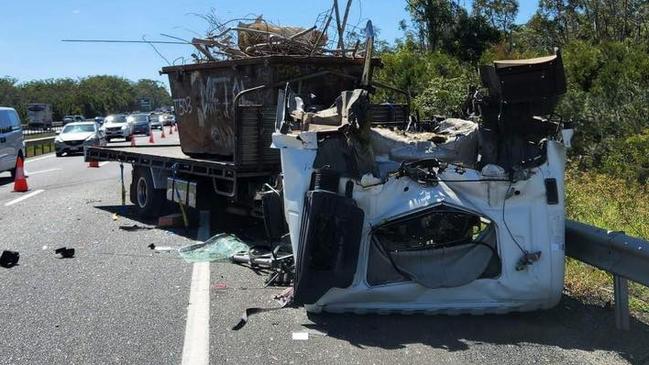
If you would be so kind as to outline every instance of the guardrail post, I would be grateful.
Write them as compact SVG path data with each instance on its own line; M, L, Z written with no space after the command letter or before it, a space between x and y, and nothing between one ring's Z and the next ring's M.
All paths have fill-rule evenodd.
M616 325L617 329L624 330L629 330L630 326L629 321L629 309L628 286L628 282L626 278L614 274L614 291L615 311Z

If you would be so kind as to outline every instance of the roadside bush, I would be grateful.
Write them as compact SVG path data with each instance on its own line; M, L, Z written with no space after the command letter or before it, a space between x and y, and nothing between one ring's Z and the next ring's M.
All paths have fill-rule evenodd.
M463 113L462 107L466 101L470 88L477 83L468 74L464 74L457 77L449 78L438 76L430 80L427 88L418 96L414 100L414 105L420 112L422 117L427 118L437 115L452 117L461 117Z
M645 129L644 133L632 136L625 139L616 141L613 145L613 147L605 159L603 165L603 171L619 177L645 184L649 183L649 129Z

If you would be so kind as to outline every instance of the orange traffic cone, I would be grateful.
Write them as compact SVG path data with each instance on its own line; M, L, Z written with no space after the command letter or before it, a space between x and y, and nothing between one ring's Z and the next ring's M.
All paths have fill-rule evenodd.
M151 130L149 134L149 142L150 144L154 144L155 143L154 134L152 130Z
M25 192L29 190L27 182L24 171L24 162L22 157L18 155L16 163L16 167L14 187L14 192Z
M136 142L135 135L132 134L130 137L131 139L131 144L129 144L133 147L136 146Z
M90 160L89 163L88 168L99 168L100 166L99 167L99 162L96 160Z
M164 125L161 129L161 134L160 138L162 139L166 138L164 130Z
M169 135L173 135L173 128L171 125L170 128Z

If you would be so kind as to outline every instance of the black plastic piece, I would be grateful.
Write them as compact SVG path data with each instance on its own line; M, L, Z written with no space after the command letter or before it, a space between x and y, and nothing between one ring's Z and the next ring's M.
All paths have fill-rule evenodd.
M56 249L54 252L61 255L61 258L73 258L75 254L75 250L74 248L70 248L63 247Z
M354 183L352 180L348 180L345 186L345 197L350 198L354 197L353 196Z
M328 290L335 287L344 288L352 284L357 265L364 218L364 211L357 207L353 199L345 197L326 191L309 191L306 196L300 235L300 242L296 265L295 294L295 303L299 305L316 303Z
M339 173L332 169L327 167L322 167L324 168L315 169L312 175L311 186L311 190L324 190L336 193L338 192L338 186L340 177Z
M549 178L545 179L546 196L547 204L550 205L555 205L559 203L558 189L556 179L554 178Z
M261 195L261 199L264 222L265 229L267 237L272 241L278 241L286 233L287 229L284 217L284 208L282 195L275 191L268 191L270 192L265 192Z
M10 268L14 266L18 263L20 257L19 252L15 251L4 250L0 256L0 266L6 268Z

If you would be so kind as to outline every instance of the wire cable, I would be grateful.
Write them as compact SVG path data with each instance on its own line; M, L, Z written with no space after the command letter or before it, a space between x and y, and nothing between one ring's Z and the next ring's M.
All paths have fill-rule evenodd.
M509 227L505 218L505 213L507 196L510 191L512 186L512 182L510 180L510 183L506 192L503 200L502 213L502 217L503 223L505 227L511 238L524 255L527 255L529 252L523 248L513 235Z

